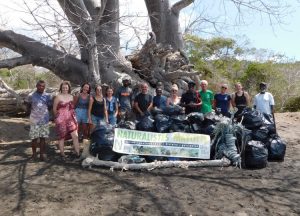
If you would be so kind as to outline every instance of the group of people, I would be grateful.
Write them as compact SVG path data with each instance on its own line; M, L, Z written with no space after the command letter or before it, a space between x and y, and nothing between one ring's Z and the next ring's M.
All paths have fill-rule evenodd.
M30 130L29 135L32 141L32 156L35 160L37 157L36 149L39 141L40 151L40 160L47 160L45 139L49 137L49 110L53 109L54 119L56 130L58 137L58 146L62 160L65 160L66 156L64 152L64 140L72 138L75 153L74 158L80 158L79 140L89 138L90 132L98 125L116 125L118 121L135 119L140 121L151 112L154 108L164 109L168 107L177 105L182 107L183 113L188 114L194 112L210 113L214 109L216 112L226 116L230 115L229 111L232 106L237 108L237 114L241 113L245 107L250 107L250 95L244 90L240 82L235 84L236 92L232 94L227 93L228 88L228 84L222 84L220 92L214 95L212 91L208 89L208 81L202 80L200 84L201 89L196 91L196 83L192 81L188 83L188 90L180 96L178 93L179 89L177 85L173 83L169 97L163 96L163 87L161 83L156 86L156 95L152 96L148 91L149 87L147 83L141 83L139 92L135 94L130 86L130 81L127 77L122 80L122 86L114 93L113 88L107 87L104 94L103 94L101 85L97 85L94 90L94 94L91 94L91 87L89 83L84 83L81 87L80 92L74 96L71 93L71 87L70 82L64 81L60 84L59 93L53 98L45 92L46 82L40 79L36 85L36 91L28 97L27 103L30 107ZM258 110L270 114L274 112L274 99L271 93L267 92L267 87L266 83L260 83L260 93L255 96L253 102L253 107Z

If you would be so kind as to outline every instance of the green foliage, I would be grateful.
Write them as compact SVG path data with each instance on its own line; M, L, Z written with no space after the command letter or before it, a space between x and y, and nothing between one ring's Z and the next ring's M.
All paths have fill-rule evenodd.
M27 66L23 66L17 67L11 70L5 69L1 69L0 71L0 75L3 80L10 86L14 89L16 90L21 89L31 89L35 88L36 82L41 79L46 81L47 85L47 87L57 87L61 81L60 79L51 72L49 71L39 71L35 68L30 65L25 65Z
M290 99L284 108L284 111L293 112L295 112L300 111L300 97L298 97Z
M0 75L2 78L7 77L11 76L10 75L10 74L9 70L5 68L6 69L0 69Z

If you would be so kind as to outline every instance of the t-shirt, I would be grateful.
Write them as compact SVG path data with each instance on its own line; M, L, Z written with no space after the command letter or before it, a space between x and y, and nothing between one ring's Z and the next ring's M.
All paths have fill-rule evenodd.
M144 112L148 110L147 109L150 105L152 102L152 96L149 94L145 94L141 93L137 95L134 101L135 102L137 102L139 107L143 113Z
M182 95L180 102L181 104L185 104L186 105L192 102L193 103L199 103L200 101L200 97L198 93L194 91L188 91ZM198 107L194 107L186 106L185 109L185 113L188 114L192 112L200 112L200 106Z
M207 90L204 92L201 90L200 89L199 93L201 97L202 103L201 110L202 114L203 112L204 114L212 111L212 102L214 98L213 92L211 90Z
M275 105L273 95L271 93L267 92L263 93L265 94L258 93L260 94L255 95L254 100L254 104L252 105L256 106L256 109L263 113L270 114L272 113L271 108L270 106L273 105L273 106Z
M116 98L118 99L120 106L121 111L131 111L132 107L131 108L131 103L133 99L133 93L131 88L129 87L127 87L121 86L116 93Z
M229 94L225 94L217 93L219 94L215 94L214 98L216 102L216 107L221 109L221 113L224 115L228 114L228 110L231 99L231 96Z
M153 97L153 106L158 108L163 109L166 107L167 101L167 97L163 95L157 96L157 95Z
M106 106L108 114L114 114L116 112L117 102L118 104L118 99L115 97L113 95L110 101L106 98Z
M30 122L33 124L37 125L41 125L48 124L49 120L49 114L48 107L50 107L52 102L51 96L45 92L43 93L34 92L34 93L28 96L28 101L31 105Z

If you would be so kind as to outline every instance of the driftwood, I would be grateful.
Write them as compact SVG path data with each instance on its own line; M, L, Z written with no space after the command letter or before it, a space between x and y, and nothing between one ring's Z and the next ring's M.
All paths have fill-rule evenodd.
M197 81L200 77L200 72L193 70L193 65L189 64L188 59L183 51L179 49L174 49L169 44L168 46L157 42L156 40L156 36L154 32L150 32L150 37L139 52L134 53L126 58L132 63L133 70L141 77L148 82L149 82L152 87L156 86L157 82L162 82L165 90L168 92L170 92L173 83L177 83L177 84L181 90L185 91L187 86L187 82L192 80Z
M82 161L82 167L86 168L89 167L95 166L108 167L112 169L112 170L116 169L123 170L150 170L158 168L167 168L176 167L180 168L197 167L226 167L230 165L230 161L228 159L224 158L220 160L208 160L186 161L157 161L149 163L128 164L110 161L106 161L100 160L96 157L88 156L90 157L88 157Z

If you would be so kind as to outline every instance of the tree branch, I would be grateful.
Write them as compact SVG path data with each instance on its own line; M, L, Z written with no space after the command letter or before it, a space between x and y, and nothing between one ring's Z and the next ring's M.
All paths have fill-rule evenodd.
M194 0L181 0L179 1L174 4L173 5L171 8L172 12L176 14L179 14L180 10L181 10L186 7L190 5L190 4L194 2Z
M46 68L52 71L58 76L63 79L68 79L72 82L78 84L87 81L88 71L88 66L84 63L78 59L71 55L64 53L53 48L49 46L43 44L33 39L9 30L0 29L0 47L5 47L10 49L20 54L25 58L28 58L28 63ZM73 75L76 74L76 76Z
M176 71L163 74L163 75L166 79L167 80L172 80L179 79L183 76L187 76L191 77L196 75L200 75L199 74L198 72L187 72L180 69L178 70L176 70Z
M0 68L6 68L10 69L15 67L23 65L30 64L32 63L32 60L25 56L23 58L23 56L21 57L14 58L8 59L0 60Z

